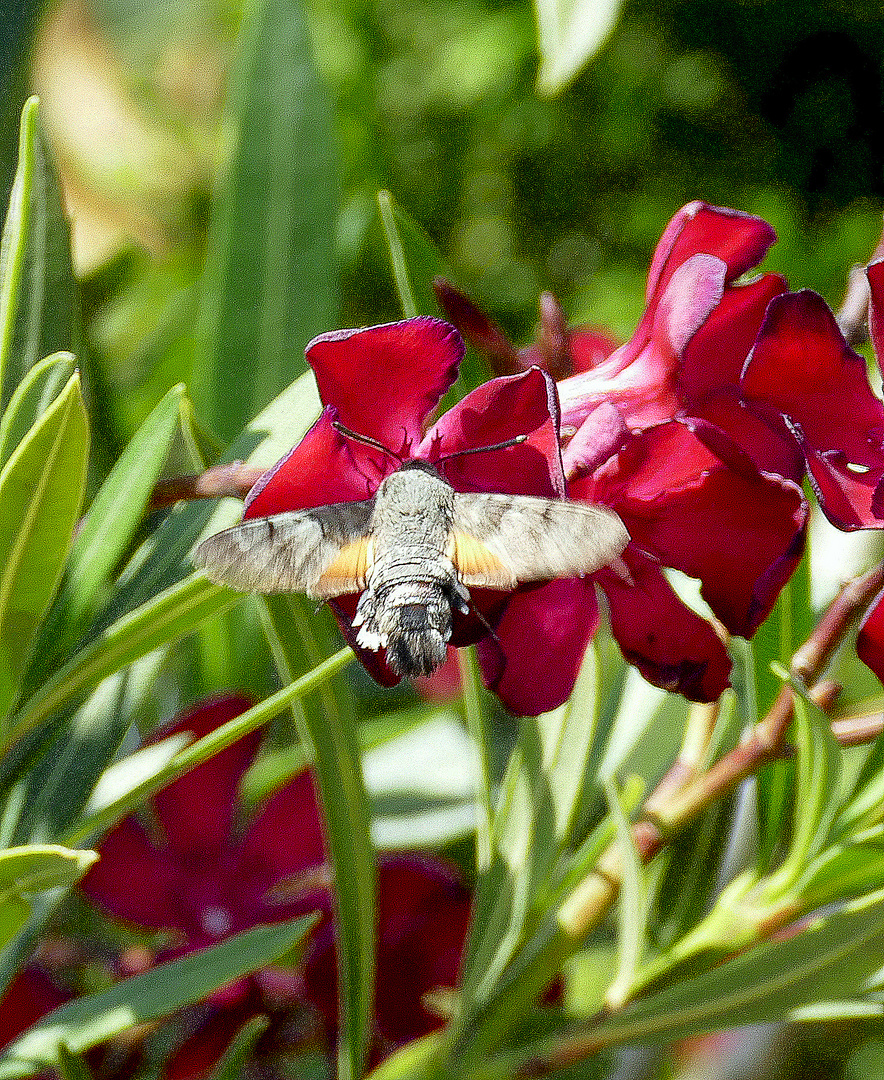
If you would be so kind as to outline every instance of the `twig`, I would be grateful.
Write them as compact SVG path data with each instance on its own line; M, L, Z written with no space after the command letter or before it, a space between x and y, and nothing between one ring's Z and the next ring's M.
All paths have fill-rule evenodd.
M209 499L227 496L243 499L265 470L237 462L211 467L200 474L177 477L159 481L155 486L150 501L150 509L158 509L172 505L181 500Z

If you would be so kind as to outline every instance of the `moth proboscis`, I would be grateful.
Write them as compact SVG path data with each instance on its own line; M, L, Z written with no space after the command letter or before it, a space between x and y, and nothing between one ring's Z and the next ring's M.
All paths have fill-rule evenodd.
M521 583L590 574L618 558L630 538L618 515L606 507L573 501L496 493L457 493L432 463L411 459L386 476L371 499L290 511L249 520L209 537L197 547L193 559L212 581L243 591L263 593L300 592L320 601L361 592L352 626L358 629L357 644L368 650L386 649L387 663L398 676L430 675L445 659L455 611L470 611L470 587L511 590ZM353 436L389 452L363 436Z

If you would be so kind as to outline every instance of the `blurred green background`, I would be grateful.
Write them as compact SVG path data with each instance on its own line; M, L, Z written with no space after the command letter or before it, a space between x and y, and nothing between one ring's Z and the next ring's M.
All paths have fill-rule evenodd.
M535 17L530 4L472 0L314 0L306 10L318 70L333 99L337 160L329 163L342 188L335 241L341 268L341 326L378 322L399 316L375 205L376 190L386 187L438 245L454 277L521 342L532 335L539 290L553 289L574 321L597 322L626 337L639 314L647 260L664 225L679 205L697 198L762 214L781 236L767 264L838 304L849 264L867 259L878 238L884 182L883 8L875 3L628 1L610 37L568 88L554 98L537 95ZM14 130L26 88L40 91L76 220L77 264L85 280L84 317L97 371L106 384L107 438L119 446L167 386L189 374L193 284L201 267L213 180L230 152L221 110L240 13L234 0L70 0L51 6L8 0L0 5L3 186L8 189L14 162ZM293 371L304 341L292 341Z

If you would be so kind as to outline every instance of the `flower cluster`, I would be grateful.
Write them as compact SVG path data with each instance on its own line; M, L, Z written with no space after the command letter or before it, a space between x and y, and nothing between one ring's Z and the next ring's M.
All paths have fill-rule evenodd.
M154 959L165 960L210 945L247 928L319 911L323 917L311 934L299 969L267 968L216 991L190 1017L191 1031L170 1060L168 1075L178 1078L207 1076L235 1034L255 1014L271 1019L254 1052L267 1066L279 1055L313 1044L333 1049L337 1031L337 996L333 908L324 854L321 820L309 772L302 772L273 795L241 832L237 827L237 792L256 750L258 735L253 732L168 786L151 800L151 828L134 816L124 819L106 835L99 847L100 859L82 882L82 891L108 913L139 927L173 934L174 943ZM382 857L378 870L378 994L375 1012L375 1056L436 1028L442 1022L427 1006L427 993L455 985L469 914L469 894L452 869L437 857L411 854ZM250 701L236 695L207 701L156 734L155 739L183 732L199 738L248 708ZM131 889L132 880L151 882L150 888Z

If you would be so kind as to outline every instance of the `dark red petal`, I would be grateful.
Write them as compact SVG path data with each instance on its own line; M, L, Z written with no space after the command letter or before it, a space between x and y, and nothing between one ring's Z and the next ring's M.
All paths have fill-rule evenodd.
M683 207L668 224L656 248L649 271L646 295L648 300L665 285L672 273L691 256L700 252L715 255L728 265L727 281L732 281L753 267L759 264L777 237L771 226L760 218L736 210L714 206L696 201Z
M391 687L399 683L400 679L388 666L385 659L385 650L376 651L366 649L356 642L357 632L352 625L359 597L352 595L344 595L327 602L338 623L346 642L353 650L357 658L371 677L382 686Z
M509 374L517 372L521 366L516 350L499 326L477 307L467 295L442 277L434 279L433 287L438 302L443 312L464 338L475 349L487 357L493 370L499 374Z
M311 341L306 350L307 359L315 373L322 403L336 406L342 423L355 432L374 438L391 450L400 450L404 443L413 447L421 440L426 419L455 380L464 352L463 340L452 325L436 318L421 316L394 323L323 334Z
M458 451L489 446L520 436L528 436L526 441L505 449L455 457L442 463L444 477L459 491L486 491L543 496L563 495L565 489L558 442L559 416L555 385L549 376L536 367L521 374L494 379L478 387L442 416L426 437L416 456L435 461Z
M879 371L884 363L884 259L876 259L866 269L870 292L869 309L869 330L878 364Z
M380 862L378 878L378 946L375 1015L375 1030L382 1054L442 1026L442 1019L424 1006L425 995L435 990L455 988L469 917L469 893L449 867L433 856L410 855L385 857ZM330 1042L333 1046L337 1029L337 980L333 941L329 934L315 934L304 972L307 995L325 1017Z
M847 523L848 527L882 527L872 495L884 477L884 407L870 389L865 361L847 346L828 307L820 297L808 290L775 298L771 303L757 343L747 363L742 382L743 393L753 409L762 412L766 409L785 417L801 443L819 490L822 508L837 523ZM837 505L845 499L848 507Z
M40 969L28 967L21 971L9 984L6 990L0 997L0 1050L57 1007L70 1000L71 995L63 993Z
M195 930L192 912L181 908L180 901L200 878L197 870L187 871L165 851L157 850L151 843L142 827L132 816L123 820L106 834L98 846L100 857L80 883L81 891L113 916L149 929L178 929L191 936Z
M242 874L252 879L265 890L283 877L300 875L323 864L325 857L322 821L310 772L306 770L295 776L269 799L250 824L243 838L239 853L239 866Z
M805 460L793 434L785 423L774 424L771 417L763 420L741 401L736 387L729 387L706 399L702 405L690 408L689 416L698 428L698 421L703 421L711 427L723 432L742 450L748 454L757 470L776 474L800 484L805 474ZM721 456L720 449L707 443L712 451Z
M588 644L598 628L598 605L592 580L574 578L557 580L513 594L495 628L496 639L486 636L477 646L484 682L515 715L533 716L554 709L567 700L572 691Z
M731 661L723 644L711 626L683 603L666 580L658 563L630 545L623 555L633 579L629 584L607 568L597 575L609 602L612 631L627 661L635 665L649 682L664 689L682 694L691 701L715 701L729 684Z
M884 590L875 599L862 622L857 638L857 652L861 660L872 670L879 680L884 681Z
M173 782L155 796L153 802L156 816L165 834L165 850L174 855L185 856L218 857L230 848L230 840L240 781L253 758L260 740L259 732L252 732ZM150 741L185 732L191 733L194 740L201 738L247 710L253 703L243 695L231 695L204 702L155 734Z
M291 510L315 507L337 502L360 501L371 496L387 472L396 467L394 460L344 437L332 426L339 416L334 406L328 406L301 441L257 481L246 500L243 519L268 516Z
M775 274L767 274L744 286L726 288L721 301L692 338L684 351L677 380L688 411L705 401L723 387L737 388L748 355L754 344L770 301L788 288L785 279Z
M703 597L730 632L750 637L769 613L781 589L794 570L803 551L809 509L799 486L776 475L756 473L749 460L719 434L718 442L727 464L713 453L685 424L671 423L640 433L621 456L622 473L616 499L606 495L602 484L596 494L620 513L635 545L655 555L664 564L701 580Z

